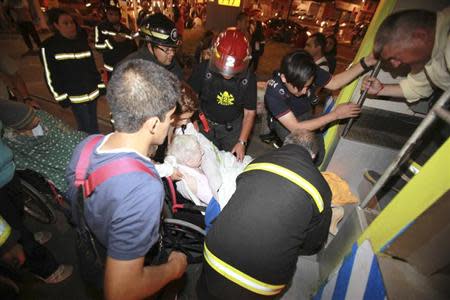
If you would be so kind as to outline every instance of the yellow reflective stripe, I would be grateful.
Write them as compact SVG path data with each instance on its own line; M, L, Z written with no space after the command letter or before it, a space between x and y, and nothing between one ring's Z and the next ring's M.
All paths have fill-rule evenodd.
M109 65L105 64L104 65L105 69L111 72L113 71L113 67Z
M61 95L57 97L55 97L55 100L60 101L65 100L68 96L67 92L66 94Z
M95 99L99 94L100 92L97 88L96 90L89 94L80 95L76 96L69 96L69 99L74 103L80 103L89 101Z
M67 96L67 94L61 95L58 94L55 90L52 84L51 75L48 67L47 58L45 52L45 48L41 48L42 57L44 66L44 72L46 77L47 83L52 94L55 99L55 100L59 101L64 100Z
M72 53L61 53L55 54L55 59L58 60L78 59L82 59L84 58L91 57L91 52L89 51L84 51L86 52Z
M409 171L410 171L414 174L415 174L419 173L422 167L419 164L412 160L409 160L409 164L410 164L408 167Z
M255 170L260 170L270 172L285 178L286 179L297 185L308 193L313 199L319 211L322 212L324 208L324 205L322 197L317 189L310 183L305 179L298 174L288 169L278 165L270 163L252 163L245 168L244 172Z
M0 247L3 246L9 237L11 233L11 228L7 222L0 216Z
M106 49L107 45L106 43L102 44L100 44L96 43L95 46L96 49Z
M114 47L110 44L109 40L106 39L105 42L108 48L112 50L113 48Z
M106 88L106 85L103 83L101 83L97 85L99 89L100 88Z
M141 28L140 30L147 34L155 37L161 39L165 40L169 38L169 35L164 34L153 31L151 31L145 28Z
M204 257L207 263L217 272L226 278L244 288L258 294L263 295L274 295L279 294L286 285L273 285L265 283L254 278L240 271L221 260L209 251L205 242L204 247Z
M124 37L131 40L134 38L130 35L124 34Z
M116 36L117 34L117 33L104 30L102 30L101 33L107 35Z
M98 43L99 39L98 26L95 26L95 43Z

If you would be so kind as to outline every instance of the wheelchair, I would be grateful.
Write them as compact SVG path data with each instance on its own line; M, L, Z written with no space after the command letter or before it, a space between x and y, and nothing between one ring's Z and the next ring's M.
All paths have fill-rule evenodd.
M13 198L16 198L24 203L24 212L31 217L44 224L53 224L56 220L56 215L54 207L54 204L63 205L64 200L63 197L51 181L45 178L40 174L32 170L27 169L25 170L16 170L15 174L18 178L17 183L8 187L8 193L10 193Z
M186 199L177 192L171 179L169 178L162 178L165 191L165 197L163 207L161 229L161 246L164 251L169 253L173 250L181 251L187 255L188 259L188 263L200 263L203 259L203 248L204 238L206 234L204 218L205 207L195 205L190 200Z

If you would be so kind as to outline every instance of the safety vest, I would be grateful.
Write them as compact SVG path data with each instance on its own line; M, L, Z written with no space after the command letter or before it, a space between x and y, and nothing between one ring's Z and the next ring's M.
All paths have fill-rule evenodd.
M265 283L242 272L225 262L213 254L207 247L205 242L204 247L204 257L209 266L224 277L240 286L257 294L269 296L279 294L286 285L274 285ZM317 188L300 175L284 167L271 163L252 163L247 166L243 172L247 172L257 170L273 173L290 181L298 186L310 195L314 202L319 212L322 213L324 209L324 204L323 199Z

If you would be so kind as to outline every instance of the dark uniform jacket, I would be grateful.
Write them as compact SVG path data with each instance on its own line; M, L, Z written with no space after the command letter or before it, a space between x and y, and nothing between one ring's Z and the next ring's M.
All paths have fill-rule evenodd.
M63 101L69 101L73 103L81 103L91 101L95 99L105 90L105 86L101 78L96 66L93 53L88 44L87 37L84 31L79 31L75 40L68 39L57 33L51 37L44 41L41 51L41 57L44 68L46 82L52 95L58 102Z
M228 80L224 79L221 75L210 71L208 67L210 61L204 61L195 69L189 81L192 88L199 94L201 109L211 121L221 124L229 123L237 119L243 115L243 109L252 110L256 110L256 77L254 73L248 70Z
M272 79L268 81L265 96L265 104L270 114L277 119L278 119L291 111L298 120L306 120L312 117L311 111L312 111L310 95L303 95L298 97L290 93L281 79L279 72L275 72ZM332 76L326 71L318 67L317 67L312 89L316 87L323 87L331 80Z
M145 44L141 47L135 52L131 54L124 59L124 61L127 61L133 59L143 59L157 64L163 67L178 77L178 79L182 80L183 78L183 72L180 66L176 60L176 58L174 58L171 64L167 66L163 65L157 61L157 60L150 52L147 47Z
M250 165L257 163L272 163L288 169L301 176L318 190L323 200L323 210L321 213L309 193L290 181L279 175L270 172L257 170L242 173L237 179L237 189L227 205L215 221L206 238L206 245L213 254L233 267L250 276L268 284L287 284L293 276L299 255L311 255L317 253L322 247L326 241L331 219L331 190L319 170L315 167L308 151L297 145L286 145L279 149L265 154L254 160ZM211 286L210 291L216 291L215 287ZM207 280L209 286L215 284Z
M118 30L115 29L113 24L107 21L95 27L95 48L103 54L104 67L107 71L112 72L117 63L119 62L137 49L136 44L133 38L130 30L124 25L120 23L120 29ZM123 42L116 42L113 38L120 33L126 38Z

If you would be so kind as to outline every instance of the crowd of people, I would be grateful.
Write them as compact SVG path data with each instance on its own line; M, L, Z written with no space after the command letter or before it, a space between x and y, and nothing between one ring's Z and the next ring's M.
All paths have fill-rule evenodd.
M142 299L158 293L170 282L181 278L187 269L187 255L179 249L172 251L162 264L147 264L147 254L160 244L160 226L165 194L161 176L168 176L181 183L186 196L198 199L206 208L208 232L205 239L203 266L196 287L197 299L274 299L285 290L293 276L298 255L313 255L321 250L327 239L331 218L331 190L318 168L325 154L321 132L329 124L342 119L357 117L362 109L352 102L338 105L330 112L318 116L312 112L321 90L338 90L370 70L381 59L396 68L405 65L411 67L408 77L397 85L384 85L375 78L365 77L363 84L372 95L402 97L410 101L429 96L436 89L450 89L449 8L437 13L419 10L411 10L392 14L382 23L376 37L374 52L343 72L334 75L336 40L317 33L308 38L305 48L296 50L284 56L267 84L265 100L274 136L283 142L280 148L253 159L246 155L256 116L257 69L259 60L263 58L265 40L259 22L250 22L245 12L238 15L236 25L216 34L207 32L196 54L197 63L189 78L185 78L176 57L181 38L178 20L184 16L178 11L173 21L161 13L150 14L139 19L141 43L137 44L129 29L120 23L120 9L110 4L104 22L95 27L95 49L101 52L109 82L104 82L97 68L86 34L66 11L57 8L47 11L48 22L54 33L39 46L46 83L54 100L64 108L71 107L81 134L60 130L61 139L70 138L57 152L65 166L57 165L58 183L65 176L65 183L59 185L71 207L82 278L107 299ZM23 147L47 148L54 138L45 113L34 113L39 104L29 100L28 92L13 63L2 57L0 67L4 90L7 85L23 103L9 101L7 92L1 90L0 125L10 127L11 131L2 138L0 162L0 192L6 204L0 206L0 253L2 261L13 267L27 269L46 283L59 283L71 275L73 267L58 263L48 249L36 242L22 220L23 204L8 192L17 182L13 152ZM97 100L105 94L115 130L105 136L98 133ZM232 188L215 175L224 169L216 161L231 160L238 172L232 175ZM37 171L51 178L52 174L43 167ZM42 157L55 154L46 148Z

